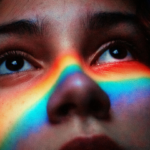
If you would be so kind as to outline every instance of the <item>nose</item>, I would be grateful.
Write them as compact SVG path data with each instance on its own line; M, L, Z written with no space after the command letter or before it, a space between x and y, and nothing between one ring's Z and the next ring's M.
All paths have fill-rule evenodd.
M107 95L91 78L86 75L82 73L76 73L74 74L69 76L63 81L59 84L49 100L47 107L48 116L51 123L59 123L74 115L77 115L81 117L86 117L90 116L98 118L99 119L104 118L109 115L108 114L110 106L110 101Z

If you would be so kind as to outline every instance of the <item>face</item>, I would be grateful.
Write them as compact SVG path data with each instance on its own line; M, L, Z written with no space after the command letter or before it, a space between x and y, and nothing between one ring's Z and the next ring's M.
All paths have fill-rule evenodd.
M120 0L65 0L44 0L2 0L0 4L0 107L0 150L77 150L84 149L93 150L97 149L108 150L118 150L122 149L127 150L139 150L150 149L150 132L149 128L150 124L150 70L148 66L149 57L147 54L149 50L144 33L138 24L136 18L136 5L130 1Z

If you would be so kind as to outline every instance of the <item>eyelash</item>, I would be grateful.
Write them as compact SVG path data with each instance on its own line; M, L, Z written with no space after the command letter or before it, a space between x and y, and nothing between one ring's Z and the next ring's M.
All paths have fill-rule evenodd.
M132 44L127 42L128 41L116 40L114 41L110 41L106 43L101 46L100 47L92 56L90 59L90 66L94 65L99 57L106 51L110 48L112 48L116 46L117 47L123 47L128 48L129 52L132 54L135 59L137 59L136 47Z
M13 56L19 56L30 61L29 59L30 59L28 54L22 51L11 50L13 51L8 51L0 55L0 64L5 60Z
M8 58L15 56L16 57L17 56L21 57L26 60L36 69L38 69L42 67L38 62L37 63L35 59L34 61L34 57L27 53L23 51L17 50L9 50L7 51L2 54L0 54L0 66L6 59L10 59Z
M8 58L10 56L15 56L13 55L18 56L27 57L28 59L28 54L25 53L25 52L13 50L12 51L8 51L3 54L1 54L0 58L1 60L4 59Z

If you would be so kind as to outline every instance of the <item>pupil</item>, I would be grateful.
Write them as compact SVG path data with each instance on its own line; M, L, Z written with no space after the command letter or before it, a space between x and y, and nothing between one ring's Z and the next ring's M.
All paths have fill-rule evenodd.
M127 55L127 50L126 49L118 48L112 48L108 50L110 51L109 52L111 56L117 59L122 59L126 57Z
M23 66L24 64L24 60L22 58L18 57L11 57L13 58L9 58L6 62L6 65L7 69L11 70L12 71L16 71L20 70Z

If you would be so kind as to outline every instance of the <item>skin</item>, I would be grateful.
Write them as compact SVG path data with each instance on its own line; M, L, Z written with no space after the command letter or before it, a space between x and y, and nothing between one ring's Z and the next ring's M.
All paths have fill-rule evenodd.
M40 26L41 23L44 31L35 35L27 33L21 34L8 33L0 34L0 52L1 56L6 50L4 48L21 50L30 55L30 62L32 69L7 75L0 75L0 118L4 118L0 121L1 131L0 143L11 143L12 138L17 140L11 149L22 150L47 150L45 149L57 150L65 143L77 137L91 137L97 135L107 135L126 150L150 149L150 141L149 143L150 133L149 129L150 121L150 93L150 76L146 53L148 50L144 34L138 24L126 23L122 22L116 25L107 27L103 26L97 29L88 29L87 20L89 16L99 12L112 13L120 13L136 15L136 7L131 1L117 0L114 1L110 0L65 0L44 0L3 0L0 4L0 24L5 24L16 20L27 19L36 20ZM81 67L82 73L75 71L74 75L68 77L45 98L47 102L42 115L37 111L38 116L33 116L33 120L38 119L43 121L37 128L33 125L29 126L32 118L27 118L26 121L22 121L21 131L15 127L12 132L17 131L11 139L4 140L5 135L10 135L6 132L11 129L19 117L23 110L27 112L34 107L34 103L38 98L43 97L51 88L54 83L47 81L54 81L49 79L54 73L53 68L57 70L54 65L59 58L62 59L68 54L72 60ZM127 67L121 67L122 76L117 70L115 73L111 70L106 73L102 71L101 65L104 69L104 65L99 62L97 56L103 45L114 40L118 40L123 41L124 46L126 42L131 43L139 50L136 50L138 62L134 68L131 62L135 60L132 57L126 60L130 67L135 69L136 74L134 76L132 72L126 71ZM93 103L101 102L103 107L99 107L97 113L86 112L89 96L92 100L96 94L96 99ZM69 105L69 111L64 115L56 113L62 105L69 103L67 97L71 97L69 102L77 107L72 111ZM147 79L139 83L136 79L127 85L120 82L126 78L124 74L128 76L127 78L132 80L140 71L141 78L147 76ZM113 88L107 88L104 82L111 81L115 81L118 80L122 88L117 87L118 93L113 91ZM127 90L123 91L125 88L132 89L133 83L138 92ZM58 64L58 69L64 67L64 63ZM103 83L97 81L96 75ZM93 58L97 60L91 65ZM119 60L117 64L119 66L122 62ZM116 63L104 62L107 64L114 64ZM142 90L141 86L147 90ZM124 95L119 94L124 91ZM61 72L55 78L57 79ZM116 85L115 82L112 87ZM24 130L27 131L25 135Z

